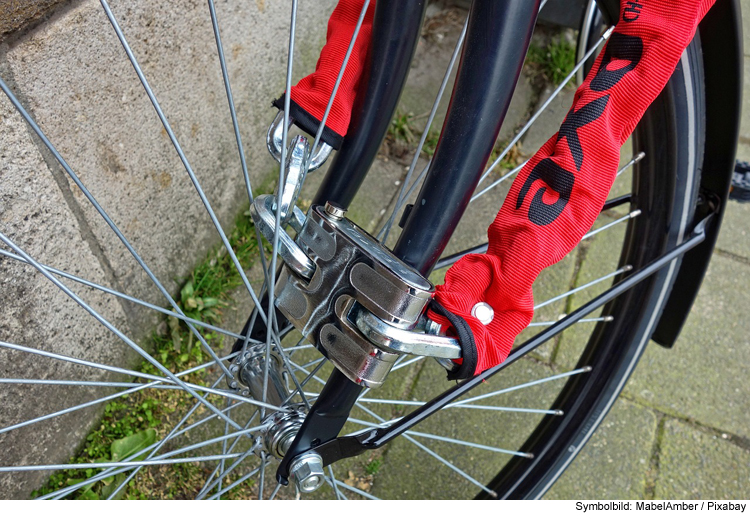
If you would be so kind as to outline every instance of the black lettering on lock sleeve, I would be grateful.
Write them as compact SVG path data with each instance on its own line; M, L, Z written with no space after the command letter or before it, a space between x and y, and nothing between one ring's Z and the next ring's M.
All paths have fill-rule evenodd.
M611 35L595 77L590 84L590 88L595 91L599 92L607 90L613 87L616 83L620 81L625 74L634 69L641 59L643 51L643 42L641 38L636 36L627 35L615 32ZM615 70L608 70L607 67L614 60L624 60L629 63Z
M592 122L601 116L609 99L609 94L588 103L576 111L572 108L559 130L557 140L558 144L564 138L566 139L570 150L576 165L577 170L580 170L584 157L584 153L577 130L587 124Z
M557 165L551 158L543 158L534 168L519 192L515 209L520 209L533 183L538 180L542 180L547 186L543 186L536 191L529 207L528 216L529 220L535 224L541 226L551 224L562 212L570 198L575 180L575 174ZM558 198L553 204L545 204L542 198L548 188L558 193Z

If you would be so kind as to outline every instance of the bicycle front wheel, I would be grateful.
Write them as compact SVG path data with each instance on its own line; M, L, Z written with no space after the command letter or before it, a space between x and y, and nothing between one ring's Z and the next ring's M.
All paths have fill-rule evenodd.
M10 99L2 102L12 178L3 178L3 271L4 319L0 334L5 373L0 428L2 484L7 496L80 497L290 497L296 493L275 484L276 460L263 437L279 405L238 394L227 386L228 350L249 310L261 297L275 267L245 215L233 231L228 225L252 186L270 187L277 177L248 177L231 184L204 183L240 173L267 175L264 119L239 96L234 107L241 126L233 127L225 94L260 90L258 78L268 79L268 99L276 95L281 76L256 69L288 51L273 32L264 39L239 24L247 20L254 28L287 27L288 10L269 3L196 6L187 1L182 12L161 19L153 6L113 1L62 10L59 22L13 41L3 79ZM519 362L383 450L339 463L327 471L320 497L371 498L537 497L544 493L583 446L612 405L648 341L679 263L675 262L530 357ZM667 88L646 115L632 138L632 173L619 176L616 188L629 197L602 214L598 227L579 250L539 280L537 316L527 336L582 303L600 288L649 262L683 239L692 222L703 141L703 92L700 42L692 42ZM397 118L389 136L389 161L379 160L374 170L391 175L387 186L370 178L351 206L351 218L383 238L410 196L408 189L401 200L392 190L415 182L434 138L426 125L416 154L396 155L416 142L400 136ZM444 369L430 362L404 356L381 389L361 395L344 433L377 426L401 416L446 387ZM280 327L253 344L275 346L291 403L302 412L315 399L330 366L291 329ZM431 62L451 63L454 40L460 50L462 11L434 13L424 28L414 79L435 77ZM503 193L485 192L474 203L445 253L454 253L483 242L472 225L489 225ZM322 42L321 6L299 6L296 42ZM524 135L524 150L532 143L521 120L506 127L502 146L518 164L528 152L513 145ZM514 170L508 163L501 174L492 171L481 188L504 189ZM222 306L231 290L240 287L244 312L235 318ZM72 54L53 83L45 74L60 62L63 50ZM202 249L217 239L208 231L217 228L224 238L204 261ZM523 97L521 117L547 100ZM176 59L197 56L205 77ZM199 188L198 199L176 191L178 176L186 189ZM100 28L76 48L82 27ZM220 110L230 115L223 126L208 124ZM113 59L89 62L88 48ZM188 79L199 84L194 93L181 87ZM219 60L205 51L219 43ZM409 117L400 132L413 135ZM136 205L121 206L122 197L129 195ZM165 36L163 48L151 43Z

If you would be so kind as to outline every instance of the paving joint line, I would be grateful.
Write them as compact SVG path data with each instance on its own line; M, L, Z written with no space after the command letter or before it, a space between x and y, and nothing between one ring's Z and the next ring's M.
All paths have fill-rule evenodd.
M750 452L750 439L723 429L705 424L689 416L677 413L673 410L662 408L650 402L643 400L623 391L619 397L625 400L640 407L648 409L664 419L669 419L677 421L693 429L695 429L705 434L709 434L738 447L743 450Z
M718 248L714 248L714 253L720 256L728 259L738 263L750 266L750 258L735 254L729 251Z
M659 479L660 467L660 459L662 448L662 443L664 438L665 424L667 419L666 415L660 413L656 427L654 440L649 461L649 466L645 473L644 490L644 499L652 501L655 497L655 490Z
M591 242L589 241L583 241L576 246L575 251L576 251L575 258L574 267L569 284L569 291L575 289L579 284L580 277L583 266L586 260ZM564 333L561 333L553 339L555 339L549 362L553 369L557 367L556 363L561 348ZM565 313L568 314L572 312L573 308L573 302L575 294L568 296L565 303Z

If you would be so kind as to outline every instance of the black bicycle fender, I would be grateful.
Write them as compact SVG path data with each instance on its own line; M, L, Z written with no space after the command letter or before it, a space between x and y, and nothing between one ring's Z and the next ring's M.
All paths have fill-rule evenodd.
M739 0L718 0L698 26L704 58L706 101L706 138L703 163L701 169L700 196L705 197L719 197L719 207L715 220L704 242L685 255L652 337L655 342L665 347L673 347L689 314L709 264L718 235L730 187L735 161L742 105L743 53L742 21Z

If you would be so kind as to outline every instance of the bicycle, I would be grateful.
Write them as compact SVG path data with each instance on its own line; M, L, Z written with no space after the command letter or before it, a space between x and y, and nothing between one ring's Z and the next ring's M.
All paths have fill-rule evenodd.
M627 229L616 271L603 279L616 278L613 287L518 347L506 362L449 390L394 422L371 408L392 403L394 415L404 414L402 407L415 405L409 400L361 397L362 387L335 370L321 394L305 392L324 362L301 364L288 340L294 336L288 327L270 331L254 320L266 318L258 310L243 332L226 334L239 339L232 355L211 360L231 380L241 368L257 368L251 379L264 378L263 403L249 393L185 383L132 341L127 342L159 371L155 374L119 369L120 373L166 391L178 387L196 398L228 426L213 439L158 454L171 435L119 460L82 467L104 472L49 493L58 498L98 481L164 461L217 462L199 496L218 497L259 475L258 495L277 495L282 486L264 490L264 472L271 457L281 459L281 480L289 476L294 457L314 449L326 463L385 446L393 437L402 436L430 457L409 472L412 490L421 476L433 471L432 461L446 464L461 491L479 492L479 498L539 497L547 490L584 445L615 400L652 333L662 344L673 342L691 304L716 238L733 166L740 94L738 9L736 3L724 2L713 7L664 93L642 121L634 136L633 161L633 191L610 200L607 210L629 205ZM422 192L432 200L427 208L416 202L404 223L401 240L412 240L412 245L396 244L393 252L423 274L452 262L466 250L438 259L484 171L504 111L480 97L486 84L518 77L539 4L474 2L471 15L479 30L468 22L463 45L466 64L460 70L456 93L467 93L466 85L474 88L473 101L453 104L442 133L462 138L465 143L437 151ZM375 155L391 121L417 40L425 6L417 2L404 6L380 0L373 25L373 48L366 96L361 99L354 125L333 161L312 203L334 202L346 209L351 203ZM570 370L540 379L545 384L564 383L536 413L542 419L519 429L514 450L495 446L479 430L480 443L412 429L436 409L448 415L438 426L462 418L446 406L473 388L472 396L453 405L463 412L533 411L526 409L475 404L516 387L489 391L481 382L508 368L532 349L599 308L588 344ZM114 11L102 2L165 127L196 187L198 181L140 67ZM415 438L454 443L475 450L472 469L484 482L450 462ZM322 471L322 463L306 481L311 488L325 482L334 497L346 491L367 498L370 494L335 477L332 470ZM247 351L243 334L265 345L275 338L278 367L271 367L268 351L259 365L235 361ZM2 240L13 249L2 256L24 260L51 280L53 270L39 266L6 236ZM129 393L144 389L145 383L93 380L90 386L118 387ZM212 443L224 442L221 455L179 456ZM189 318L173 299L171 315L196 327L206 323ZM317 398L318 420L305 422L307 398ZM237 421L241 401L254 410L244 428ZM616 20L617 2L600 2L606 20ZM222 489L224 478L239 466L246 473ZM349 429L365 427L366 431L335 438L349 417ZM581 48L589 49L599 29L593 22ZM268 283L275 283L276 255L267 263ZM4 342L5 347L38 356L41 351ZM269 315L267 296L252 292L254 300ZM195 337L211 356L212 345L193 327ZM250 469L240 465L257 454L262 465ZM227 399L223 410L207 396L210 392ZM514 87L504 82L504 104L506 110ZM39 471L70 467L64 464L27 467ZM282 126L281 156L283 173L287 138ZM480 108L480 119L467 125L463 116L476 114ZM276 371L287 374L286 379L264 381ZM501 454L508 461L497 473L496 456ZM407 200L398 198L390 223ZM435 371L423 370L422 377L444 372L436 362ZM251 425L256 415L274 424ZM119 480L112 498L131 481ZM215 30L218 26L213 2L209 2ZM5 434L22 428L15 424L0 430ZM293 410L287 407L289 397L299 397ZM230 105L232 98L222 60ZM420 362L418 356L397 366ZM488 16L496 8L506 16ZM186 418L169 435L179 433ZM240 269L245 284L252 290L249 280ZM274 229L271 238L280 236L281 229ZM45 380L14 380L22 384ZM352 406L361 414L348 416ZM481 68L468 64L484 60ZM541 385L540 380L518 386ZM244 442L227 447L235 438ZM97 400L112 400L111 393Z

